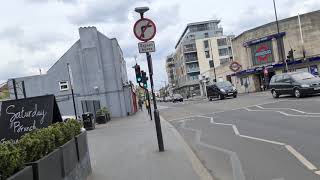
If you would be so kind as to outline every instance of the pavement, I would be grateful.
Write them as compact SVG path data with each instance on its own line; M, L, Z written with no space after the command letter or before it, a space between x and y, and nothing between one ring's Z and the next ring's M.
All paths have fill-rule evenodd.
M88 132L88 138L90 155L93 172L88 180L173 180L213 180L210 174L173 126L166 121L162 120L162 128L165 151L159 153L154 122L150 121L146 111L124 118L119 118L113 119L105 125L98 125L96 129Z
M167 103L159 104L162 108L161 115L165 118L175 127L212 175L214 179L229 180L320 180L320 154L318 153L320 148L320 113L319 109L320 105L320 96L314 96L298 99L288 96L277 99L273 99L268 91L262 93L244 94L235 99L219 100L211 102L203 100L186 104L175 104Z

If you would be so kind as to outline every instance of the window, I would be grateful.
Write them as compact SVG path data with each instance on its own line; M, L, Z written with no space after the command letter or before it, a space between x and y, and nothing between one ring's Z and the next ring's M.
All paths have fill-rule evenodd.
M207 38L209 37L209 34L208 33L204 33L204 37Z
M205 40L204 43L204 48L209 48L209 44L208 40Z
M210 54L209 51L205 51L205 54L206 58L210 58Z
M249 85L250 84L249 79L248 77L242 77L244 78L240 78L241 85L244 86L245 84Z
M223 46L227 45L227 39L225 38L221 39L217 39L217 42L218 46Z
M219 49L219 56L225 56L229 55L228 52L228 48L222 48L224 49Z
M68 81L60 81L59 84L60 91L64 91L69 90L69 85Z
M283 75L277 75L279 76L275 76L275 80L273 81L277 82L280 82L283 78L282 79Z
M210 68L214 68L214 64L213 60L210 60L209 63Z
M223 58L221 59L220 60L220 64L224 64L230 61L230 59L228 58Z

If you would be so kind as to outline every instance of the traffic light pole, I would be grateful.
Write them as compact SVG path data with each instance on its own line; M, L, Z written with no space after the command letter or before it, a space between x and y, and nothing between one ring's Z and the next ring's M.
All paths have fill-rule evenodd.
M152 116L151 105L150 98L150 94L148 90L149 89L145 89L146 93L145 91L147 97L148 105L148 113L150 116L150 120L152 120Z
M163 139L162 134L160 118L158 109L157 108L156 98L155 95L154 90L153 73L152 58L149 52L146 53L146 54L148 65L150 81L152 97L153 97L154 112L154 116L156 129L158 143L159 151L162 152L164 151Z

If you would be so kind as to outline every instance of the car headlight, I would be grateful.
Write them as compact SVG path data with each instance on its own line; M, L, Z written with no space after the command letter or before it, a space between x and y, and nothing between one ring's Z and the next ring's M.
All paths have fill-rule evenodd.
M235 92L237 90L234 86L233 89Z
M221 92L225 93L226 91L224 89L220 89Z
M306 88L310 87L310 85L306 84L302 84L301 87Z

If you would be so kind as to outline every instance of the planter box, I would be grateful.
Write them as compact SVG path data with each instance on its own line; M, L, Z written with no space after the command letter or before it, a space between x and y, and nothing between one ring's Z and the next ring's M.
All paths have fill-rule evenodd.
M86 130L85 132L83 132L77 136L75 137L77 152L79 162L82 162L83 158L87 155L86 154L88 151L87 134Z
M28 166L26 167L15 174L7 179L8 180L32 180L34 179L33 175L33 171L32 166Z
M106 115L107 122L111 120L111 117L109 113Z
M106 116L97 116L96 118L96 122L99 124L105 124L107 121Z
M62 180L62 169L61 164L62 166L61 157L61 151L58 149L55 150L46 156L39 160L34 162L27 163L26 165L30 165L34 168L33 169L34 180Z
M77 151L77 149L75 139L73 139L71 140L60 147L61 153L62 169L62 173L63 177L67 176L76 166L78 162Z

